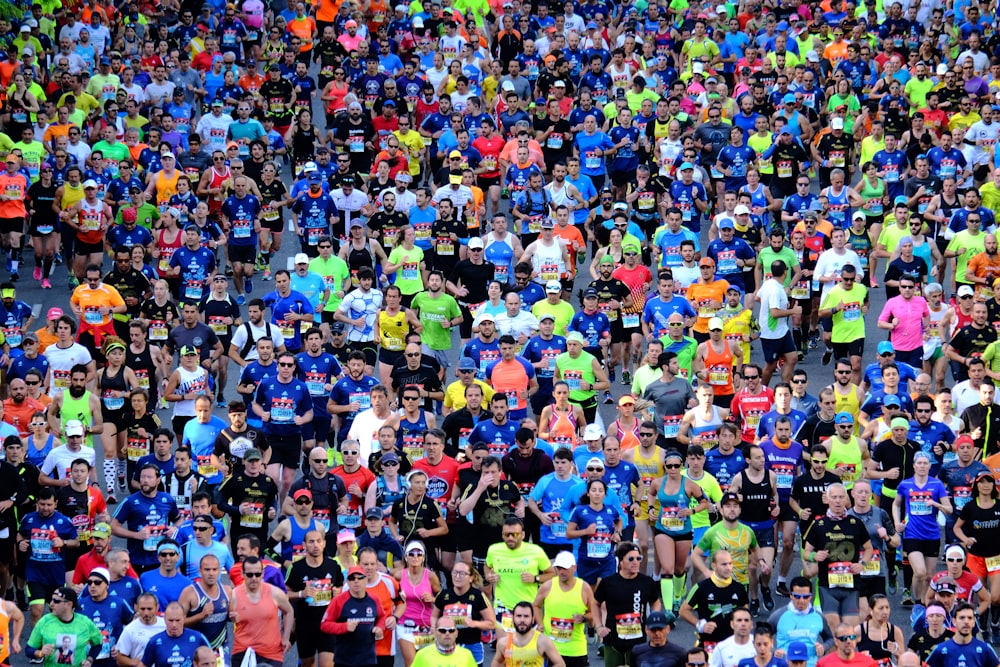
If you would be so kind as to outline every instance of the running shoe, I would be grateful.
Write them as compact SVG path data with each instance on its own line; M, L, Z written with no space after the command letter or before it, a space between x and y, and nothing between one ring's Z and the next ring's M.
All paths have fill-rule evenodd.
M615 369L613 366L612 368L608 369L608 376L609 382L613 383L614 382L616 378L616 374Z
M822 358L822 365L825 366L829 365L831 363L833 355L833 349L827 348L824 352Z
M903 590L901 605L904 607L914 607L914 601L910 590L907 588Z
M49 279L42 279L41 286L44 289L52 289L52 285Z
M269 268L265 268L263 271L262 281L270 281L272 280L272 276L271 271Z
M604 393L604 404L609 405L613 404L613 398L610 391L606 390Z
M253 291L252 279L249 277L245 277L244 282L245 290L246 294L251 294Z
M237 295L236 300L237 305L243 306L246 302L246 299L244 295L240 294L241 295Z
M790 592L787 585L786 581L781 581L776 585L775 592L779 595L786 597L790 597Z
M33 271L33 279L37 282L41 280L42 278L42 268L40 267L35 267Z
M630 386L632 382L631 375L629 371L623 370L621 380L621 384L625 386Z
M775 604L772 596L768 586L761 585L761 599L765 610L770 611L774 609Z
M749 610L752 616L755 617L759 614L760 608L760 601L757 599L751 599L749 602Z

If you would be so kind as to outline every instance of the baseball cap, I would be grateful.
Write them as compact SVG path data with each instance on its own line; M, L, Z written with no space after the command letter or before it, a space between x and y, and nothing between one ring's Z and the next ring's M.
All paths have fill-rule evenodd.
M595 440L603 438L604 434L601 428L596 424L588 424L585 428L583 436L584 440Z
M552 562L552 566L555 568L568 569L576 566L576 560L571 551L560 551ZM647 621L647 627L648 625L648 619Z
M693 170L694 168L693 164L689 162L684 162L679 166L679 171Z
M196 347L190 345L186 345L181 347L179 353L181 357L185 356L198 355L199 353Z
M554 229L555 225L555 221L551 218L544 218L540 223L540 228L545 229Z
M705 266L715 268L715 263L713 259L709 257L702 257L699 261L698 265L701 267Z
M794 93L786 93L782 99L783 103L787 104L791 104L795 103L796 99Z
M806 53L806 60L809 62L818 63L820 60L819 54L814 50L812 50Z
M947 576L939 579L935 582L934 588L937 593L948 593L955 594L957 590L957 584L954 578Z
M341 529L337 534L337 544L339 544L356 541L356 537L355 533L351 530L345 529Z
M330 325L331 333L336 334L343 334L346 330L346 323L337 321Z
M731 230L735 229L735 223L730 219L727 218L722 220L718 224L718 228L720 231L726 229Z
M460 361L458 366L458 370L478 370L475 360L469 357L465 357L463 356Z
M350 567L347 573L348 580L351 576L360 575L367 577L365 570L359 565L355 565ZM338 536L338 544L339 542L339 534Z
M365 515L365 519L377 520L383 518L383 514L381 510L377 507L371 507L366 511ZM381 459L384 460L385 456Z
M82 436L86 433L82 422L78 420L71 420L67 422L64 432L66 436Z
M884 395L883 402L883 407L889 406L892 407L901 407L900 398L896 395L892 394Z
M104 522L98 522L94 527L91 532L92 537L110 538L111 534L111 529L110 525Z
M835 424L839 425L842 424L849 424L853 425L854 421L854 417L851 413L842 411L836 414L835 419Z
M591 287L586 289L583 295L583 298L596 298L599 296L597 290Z
M586 467L591 467L605 469L605 464L604 460L600 458L595 456L590 458L586 463Z
M98 185L96 181L92 179L88 179L81 185L85 189L91 189L89 188L97 189Z
M834 117L831 121L830 125L831 129L835 130L844 128L844 120L839 117Z
M669 626L673 626L676 620L672 612L654 611L647 616L646 623L646 627L649 629L662 629Z
M558 293L562 291L562 286L560 282L555 280L551 280L546 283L545 288L546 293Z
M786 661L807 661L809 658L809 652L805 643L798 641L790 643L786 651Z
M311 491L308 489L304 488L296 491L293 495L293 500L297 500L303 497L309 498L311 500L313 497Z
M311 261L308 255L304 253L297 253L294 257L294 264L307 264Z
M426 549L423 543L417 540L413 540L408 542L404 548L404 553L407 553L411 551L419 551L422 553L426 553Z
M321 184L323 180L322 175L316 170L308 172L308 182L311 184Z
M61 308L53 307L48 310L47 315L47 320L54 320L64 316L64 312Z
M737 505L741 503L739 496L735 493L731 492L727 492L722 495L719 504L721 506L734 501Z
M974 295L974 289L969 285L963 285L958 288L957 294L959 297L964 296L970 296Z
M567 343L569 342L573 342L581 344L585 344L585 339L582 333L577 331L573 331L568 333L565 339Z
M884 354L889 354L894 353L894 349L890 341L881 341L877 346L877 354L880 356Z
M469 240L467 248L472 249L480 249L484 248L484 244L481 238L477 237L473 237Z
M741 204L735 207L734 212L735 215L739 215L750 214L751 212L749 208L745 205Z
M708 328L710 331L717 330L722 330L724 327L724 323L722 319L717 317L711 317L708 322Z
M539 318L539 322L546 321L544 320L549 320L554 322L556 318L555 318L554 314L550 313L543 313Z
M452 173L449 177L449 183L452 185L461 185L463 177L461 173Z
M488 312L484 312L484 313L480 315L476 318L480 324L481 323L487 321L495 323L496 321L494 315Z

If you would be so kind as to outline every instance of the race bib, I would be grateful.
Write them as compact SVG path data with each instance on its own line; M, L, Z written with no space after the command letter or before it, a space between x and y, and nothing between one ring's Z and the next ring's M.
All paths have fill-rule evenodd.
M851 571L851 563L847 562L834 562L829 564L828 569L828 583L830 588L843 588L854 589L854 576Z
M638 612L620 614L615 616L615 622L616 632L619 639L626 640L638 639L643 636L641 622L641 614Z
M262 503L249 503L250 511L246 514L241 515L240 520L240 526L247 528L258 529L263 528L264 508Z

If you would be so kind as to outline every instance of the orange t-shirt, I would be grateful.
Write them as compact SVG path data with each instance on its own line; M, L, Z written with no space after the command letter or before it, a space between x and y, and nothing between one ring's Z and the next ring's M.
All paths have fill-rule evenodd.
M0 201L0 218L25 218L27 214L24 200L29 184L27 179L21 172L16 172L12 175L5 171L0 174L0 193L10 198Z
M306 16L301 19L295 18L288 21L286 29L289 33L300 38L302 42L300 52L305 53L311 51L314 37L317 31L316 22L310 17Z
M58 336L54 333L50 333L46 326L34 331L39 340L38 349L39 355L42 355L47 347L51 345L55 345L58 341Z
M725 301L725 294L730 284L725 280L716 280L705 285L699 282L692 283L687 289L686 296L697 313L697 318L693 330L703 334L708 332L708 320L716 315L717 311L722 308Z
M560 227L557 223L553 231L555 236L563 239L569 252L569 258L568 269L575 274L576 266L577 252L586 250L586 244L582 234L576 226L572 224L568 224L564 227Z
M490 384L496 392L507 395L509 409L527 409L527 401L521 397L521 392L526 391L530 383L529 377L521 360L516 359L509 361L502 359L492 366L487 379Z
M993 283L996 278L1000 277L1000 254L991 258L986 252L980 252L975 255L969 260L967 270L975 276L979 278L985 278L987 281L987 285L975 284L976 297L985 300L993 299ZM964 277L959 277L964 281Z
M83 323L92 326L102 326L111 322L111 314L101 315L98 310L101 307L110 307L124 306L125 302L118 291L114 287L102 283L97 289L92 289L86 284L80 285L74 289L71 299L72 304L79 307L83 313L82 318Z

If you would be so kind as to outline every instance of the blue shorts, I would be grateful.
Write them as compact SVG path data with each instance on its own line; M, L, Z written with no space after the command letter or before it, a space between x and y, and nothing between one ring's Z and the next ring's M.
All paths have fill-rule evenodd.
M693 529L693 546L698 544L702 537L707 531L709 527L701 527Z
M596 585L599 579L610 577L616 573L616 559L613 557L603 561L598 561L583 559L578 560L577 576L588 583L592 586Z

